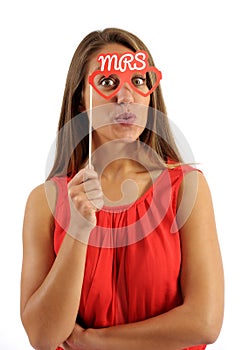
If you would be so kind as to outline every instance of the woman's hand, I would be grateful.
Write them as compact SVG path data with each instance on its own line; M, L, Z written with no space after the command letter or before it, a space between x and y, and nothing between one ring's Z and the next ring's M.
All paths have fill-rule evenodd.
M97 210L101 209L104 203L103 198L103 194L101 188L100 182L98 178L98 175L93 169L85 168L79 171L68 184L68 192L70 207L70 223L67 232L69 234L74 238L82 242L87 242L90 232L95 227L96 223L96 216L95 214Z
M65 343L63 343L61 347L65 350L98 350L99 348L98 343L98 339L95 335L97 331L90 329L86 330L81 327L77 324L76 324L72 333Z
M72 333L68 339L62 345L63 349L66 350L87 350L87 348L83 342L83 335L85 331L84 329L77 324L76 324Z

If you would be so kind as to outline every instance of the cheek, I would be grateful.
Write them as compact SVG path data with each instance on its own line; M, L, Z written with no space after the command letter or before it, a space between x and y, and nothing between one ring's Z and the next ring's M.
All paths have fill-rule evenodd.
M93 89L92 90L92 103L93 107L103 106L104 105L108 104L112 102L111 100L107 100L105 99L101 96ZM89 102L88 100L88 104L89 106Z
M144 104L145 106L149 106L150 100L150 95L146 97L141 96L142 99L141 104Z
M94 94L93 92L92 104L93 102L93 107L101 106L107 104L107 102L109 103L110 101L109 100L105 100L104 98L97 94Z
M106 103L106 100L102 97L93 89L92 90L92 107L95 107ZM89 84L86 84L86 86L84 90L84 101L85 109L88 110L90 109L90 95L91 91L90 86Z
M143 106L148 107L150 103L150 95L146 97L143 96L137 93L135 94L134 95L134 101L135 103L140 105Z

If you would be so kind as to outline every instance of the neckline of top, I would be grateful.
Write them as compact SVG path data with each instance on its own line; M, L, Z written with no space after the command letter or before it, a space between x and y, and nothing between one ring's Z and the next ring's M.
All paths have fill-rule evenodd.
M157 185L165 175L164 174L170 169L163 169L159 174L154 180L150 187L138 198L133 202L127 204L110 206L106 205L104 205L100 211L111 212L119 212L127 210L133 207L133 206L137 206L138 204L146 199L155 188Z

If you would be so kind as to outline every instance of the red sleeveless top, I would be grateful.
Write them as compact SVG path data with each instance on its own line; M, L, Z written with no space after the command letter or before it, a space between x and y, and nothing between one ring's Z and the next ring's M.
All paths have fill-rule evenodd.
M150 318L168 311L183 303L180 285L181 251L180 242L180 234L175 220L178 191L184 174L196 169L186 165L179 167L164 170L145 194L133 203L128 205L109 207L104 206L97 214L97 224L91 233L87 253L84 277L79 310L78 321L83 328L99 328L135 322ZM57 184L58 190L55 217L54 248L57 255L69 224L69 207L67 195L67 183L69 179L65 177L54 177L53 181ZM206 348L206 345L191 347L187 349L201 350Z

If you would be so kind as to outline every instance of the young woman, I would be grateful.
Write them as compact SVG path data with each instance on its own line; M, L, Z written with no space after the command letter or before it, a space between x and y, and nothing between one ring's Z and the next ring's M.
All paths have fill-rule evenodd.
M161 77L146 46L134 34L113 27L100 31L92 32L83 39L73 57L68 74L59 124L56 155L53 167L47 181L33 190L27 200L23 229L23 262L21 284L21 319L34 349L72 349L96 350L205 349L206 345L214 342L218 336L222 325L224 296L223 272L210 191L202 173L189 165L183 164L170 130L159 82ZM92 138L89 139L89 120L93 120Z

